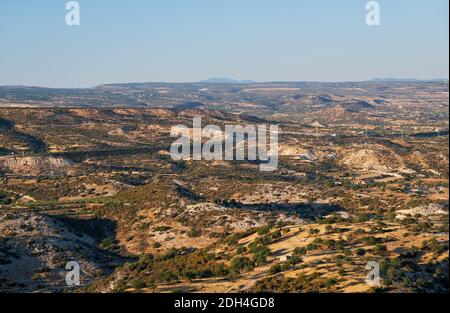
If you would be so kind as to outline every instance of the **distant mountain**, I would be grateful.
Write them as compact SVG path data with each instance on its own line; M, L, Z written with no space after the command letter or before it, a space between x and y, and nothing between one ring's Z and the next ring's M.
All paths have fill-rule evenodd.
M446 82L449 80L447 79L424 79L406 78L376 78L369 81L372 82Z
M374 82L417 82L421 80L410 78L375 78L369 81Z
M221 84L251 84L256 83L255 81L247 80L236 80L228 78L212 78L205 80L201 81L201 83Z

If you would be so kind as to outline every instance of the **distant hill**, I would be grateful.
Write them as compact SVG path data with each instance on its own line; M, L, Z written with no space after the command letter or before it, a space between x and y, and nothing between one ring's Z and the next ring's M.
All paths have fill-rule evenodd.
M411 78L376 78L369 81L374 82L397 82L401 83L410 82L446 82L449 80L447 79L430 79L426 80Z
M375 106L365 101L354 101L356 102L344 103L338 104L342 107L348 110L358 112L362 110L369 109L374 109L375 107Z
M251 84L256 83L255 81L247 80L236 80L228 78L212 78L205 80L201 81L201 83L223 84Z
M375 78L369 81L373 82L419 82L420 80L412 78Z

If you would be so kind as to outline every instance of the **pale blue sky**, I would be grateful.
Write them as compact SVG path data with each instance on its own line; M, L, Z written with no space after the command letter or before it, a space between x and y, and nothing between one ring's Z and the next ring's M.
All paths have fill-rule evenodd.
M424 79L448 78L449 57L448 26L448 0L379 0L381 7L381 26L371 28L365 24L365 0L127 0L80 0L81 12L81 26L71 28L65 24L65 0L0 0L0 85L31 85L61 87L86 87L103 83L160 81L175 82L189 82L214 77L227 77L260 81L333 81L366 80L379 77L416 78Z

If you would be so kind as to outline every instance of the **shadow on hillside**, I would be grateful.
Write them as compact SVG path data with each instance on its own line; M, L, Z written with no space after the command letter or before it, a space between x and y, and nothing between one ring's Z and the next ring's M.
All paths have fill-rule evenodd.
M109 219L93 218L89 219L83 218L76 218L64 216L55 216L54 218L67 226L78 236L88 235L89 236L96 240L98 245L95 248L97 252L96 257L102 260L108 260L109 265L113 268L127 262L132 262L137 260L137 258L128 256L124 251L123 247L119 246L118 241L116 238L117 223L114 221Z
M220 201L216 204L229 208L258 211L265 212L283 213L289 216L296 216L305 219L314 219L317 217L328 215L334 212L342 211L344 210L341 206L335 205L326 204L318 203L267 203L245 204L232 200L230 201Z
M390 281L389 286L379 292L393 292L399 290L403 292L430 293L449 293L449 266L448 259L441 260L425 263L420 262L419 257L423 256L423 251L415 257L411 257L400 256L398 259L398 265L394 268L392 277L389 278L381 271L382 278L386 281Z
M70 227L76 233L80 233L88 235L93 238L100 242L105 239L111 238L115 238L116 231L117 227L117 223L114 221L109 219L93 218L89 219L83 218L76 218L64 216L55 216L54 218Z
M113 236L116 230L116 222L105 219L80 219L62 216L51 216L53 223L47 224L38 228L32 224L26 224L23 230L30 233L30 237L13 235L6 240L0 241L0 292L61 292L67 288L64 278L67 273L66 263L73 261L79 262L83 286L88 286L97 279L111 275L115 269L127 262L135 262L137 258L124 255ZM110 239L112 243L110 247L100 247L99 243L106 239ZM46 225L57 232L40 231L47 229ZM45 275L34 278L35 273L45 273ZM95 243L88 239L86 235L95 239Z
M192 201L205 201L207 200L203 197L196 194L187 188L181 185L177 184L176 189L177 191L180 195L185 197Z

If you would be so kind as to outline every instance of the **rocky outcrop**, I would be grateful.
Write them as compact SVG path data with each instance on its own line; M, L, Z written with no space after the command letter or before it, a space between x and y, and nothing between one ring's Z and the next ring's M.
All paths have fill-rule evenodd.
M85 285L102 272L107 271L110 260L110 256L96 247L96 240L86 234L77 232L64 223L52 217L31 213L0 213L0 292L32 292L36 291L47 292L61 291L68 287L66 283L66 275L70 271L66 269L67 262L77 262L80 266L80 284Z
M442 205L434 203L429 203L431 204L416 207L414 208L403 210L399 210L396 212L398 220L399 219L403 219L407 217L408 216L414 216L418 215L423 216L447 215L448 215L448 207L446 207Z
M386 172L395 169L403 169L404 167L401 157L392 151L381 146L369 146L359 149L345 150L341 151L341 163L351 169L354 169L368 171L373 171Z
M75 166L72 161L61 157L51 157L29 156L4 156L0 158L0 170L14 174L31 176L48 175L65 175L73 173L75 170Z

